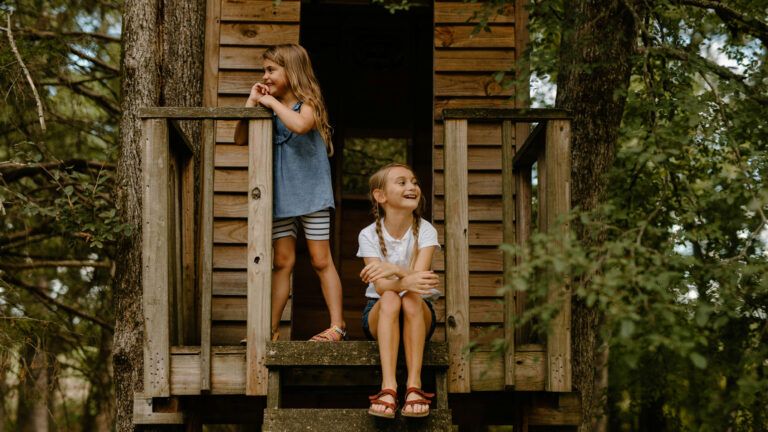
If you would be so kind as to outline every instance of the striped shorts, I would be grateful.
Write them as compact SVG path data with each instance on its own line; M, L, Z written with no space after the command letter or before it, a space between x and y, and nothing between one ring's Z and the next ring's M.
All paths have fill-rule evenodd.
M307 240L330 240L330 209L325 209L307 215L283 218L273 219L272 234L272 240L288 236L297 237L299 220L301 220L302 226Z

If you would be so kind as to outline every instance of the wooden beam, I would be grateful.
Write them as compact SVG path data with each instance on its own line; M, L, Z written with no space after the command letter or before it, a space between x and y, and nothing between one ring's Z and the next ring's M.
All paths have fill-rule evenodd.
M246 395L266 395L268 388L268 374L265 364L266 344L270 337L272 244L271 240L273 187L272 178L272 123L270 119L249 120L249 156L248 237L247 260L248 281L247 348L247 370Z
M217 76L219 72L220 43L219 45L221 22L221 0L206 0L206 23L204 41L205 47L203 95L203 105L206 107L216 107L218 104L218 83Z
M380 366L380 357L377 343L366 341L351 341L340 344L321 344L307 341L285 342L268 342L267 349L266 365L271 367L326 366ZM438 342L427 342L422 363L426 367L445 367L448 363L447 344Z
M515 181L512 162L515 153L514 142L515 134L514 123L510 120L503 120L502 125L502 205L503 243L512 245L515 241L515 202L514 198L515 188ZM514 292L507 288L504 297L504 327L505 341L504 364L504 379L505 387L514 387L515 381L515 342L514 321L515 317ZM508 286L509 282L508 277L514 265L514 258L511 253L505 252L503 258L504 285Z
M534 129L527 137L521 146L518 146L517 151L513 160L513 165L516 169L531 165L536 162L540 152L544 150L544 145L546 122L541 122Z
M449 346L450 365L448 375L449 392L460 393L467 393L471 391L470 383L469 338L469 272L468 239L467 152L467 120L445 120L445 166L446 188L445 202L446 224L445 232L446 306L447 339Z
M137 393L134 395L133 408L133 415L132 422L136 425L184 425L184 414L178 410L179 401L175 398L169 400L171 407L166 407L161 411L156 411L157 407L155 401L152 397L142 393Z
M142 273L144 325L144 394L148 397L166 397L170 395L169 339L170 335L169 302L169 294L171 269L169 267L170 254L169 247L170 234L169 183L169 149L167 120L152 119L142 121L143 165Z
M195 190L196 172L195 156L189 154L183 157L182 170L182 190L181 194L182 210L182 219L181 223L182 235L181 239L183 252L182 264L183 277L183 289L181 313L181 320L183 324L183 337L180 343L188 344L198 339L199 320L198 307L199 290L197 282L197 243L198 237L196 223L197 217L195 213L196 207Z
M213 119L228 120L251 119L272 119L272 113L261 107L248 108L242 107L149 107L139 109L139 117L143 119L154 118L167 118L192 120Z
M570 208L570 149L571 129L569 120L553 120L547 124L545 157L546 177L540 183L540 190L546 191L541 200L548 231L557 230L556 239L562 239L569 235L569 226L567 218ZM571 291L568 283L564 281L549 287L547 302L556 302L560 304L559 313L551 320L547 340L547 355L548 369L546 390L553 392L570 392L572 388L571 349ZM561 247L562 243L558 242L553 247Z
M200 202L199 251L199 270L198 277L200 281L201 305L201 360L200 364L201 390L206 392L211 390L211 332L212 298L213 246L213 200L214 168L215 126L213 120L207 119L203 121L203 136L200 154L201 174L200 191L201 197Z
M530 123L556 119L570 119L571 115L567 111L559 109L543 108L453 108L443 110L443 119L464 119L482 121L510 120L516 122L528 122Z
M516 244L520 247L526 247L531 235L532 215L532 208L531 166L521 168L515 168L515 210L516 214L515 231L515 238ZM526 299L527 295L525 291L514 292L515 314L520 317L525 311ZM519 327L515 331L515 337L518 342L522 342L523 335L526 333L525 328ZM523 260L522 256L518 255L516 261L516 265L522 264Z

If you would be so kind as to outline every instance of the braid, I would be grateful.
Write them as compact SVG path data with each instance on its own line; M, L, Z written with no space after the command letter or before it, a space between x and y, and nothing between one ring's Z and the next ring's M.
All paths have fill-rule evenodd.
M413 270L419 251L419 240L420 222L421 218L417 213L419 212L414 211L414 216L412 228L414 240L414 244L412 254L409 265L409 269Z
M380 248L385 259L387 255L387 251L382 231L382 226L380 214L379 209L379 205L375 204L373 207L373 211L375 218L375 222L376 232L379 242Z

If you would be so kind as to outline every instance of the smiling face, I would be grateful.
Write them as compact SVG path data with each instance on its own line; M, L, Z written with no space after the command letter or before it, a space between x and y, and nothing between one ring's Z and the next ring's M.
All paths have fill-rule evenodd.
M395 166L390 169L387 174L383 189L375 189L374 196L377 202L388 210L392 210L399 209L412 211L418 208L422 199L420 187L416 178L412 171L402 166Z
M279 65L273 61L268 59L264 59L264 68L263 83L269 87L270 94L276 98L281 99L291 92L290 86L287 77L285 68Z

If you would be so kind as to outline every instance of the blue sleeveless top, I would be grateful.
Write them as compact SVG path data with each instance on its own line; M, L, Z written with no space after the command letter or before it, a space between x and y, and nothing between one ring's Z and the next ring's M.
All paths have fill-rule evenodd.
M304 215L334 207L333 190L331 180L331 171L325 143L317 129L302 135L296 134L289 130L277 115L273 115L273 175L274 197L273 218L281 218ZM297 113L300 109L302 103L298 102L291 108Z

